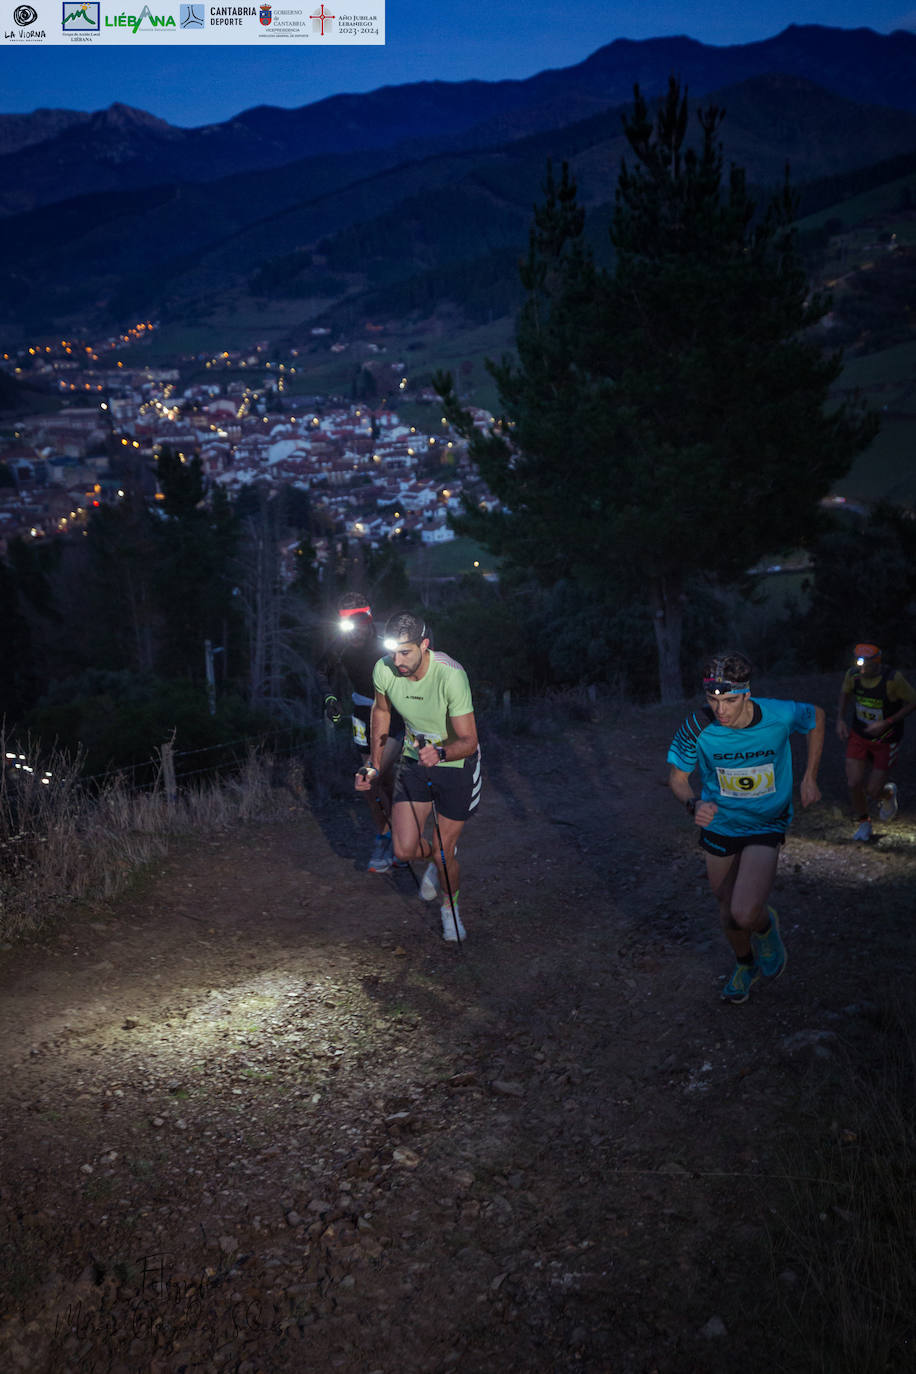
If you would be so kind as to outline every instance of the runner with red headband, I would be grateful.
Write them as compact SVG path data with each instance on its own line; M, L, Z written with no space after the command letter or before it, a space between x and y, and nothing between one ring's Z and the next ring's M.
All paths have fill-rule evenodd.
M350 593L339 604L335 638L317 667L317 676L327 718L336 725L349 713L353 742L358 752L360 765L367 765L369 757L369 725L374 695L372 676L375 665L385 652L379 640L367 597ZM395 859L389 823L396 767L403 738L403 721L395 714L389 740L380 763L379 771L366 795L376 835L367 870L380 873L402 865ZM344 694L351 698L345 707L343 701Z
M916 708L916 692L899 671L883 664L881 650L876 644L866 642L855 645L852 664L845 674L838 699L836 730L838 737L846 743L846 775L854 819L858 823L852 839L863 842L872 840L872 823L869 812L870 805L878 805L878 818L885 823L893 820L898 810L897 785L888 778L896 761L902 739L904 718ZM846 718L850 701L854 705L851 728Z
M708 880L718 904L724 933L735 955L735 966L720 995L725 1002L744 1002L758 978L776 979L785 969L786 956L776 911L768 904L777 869L778 855L792 817L792 757L789 737L796 732L807 734L807 764L799 790L803 807L820 800L817 777L825 730L825 712L815 705L751 696L751 662L739 651L726 650L711 657L704 666L703 684L707 705L683 721L668 751L669 786L700 829L699 843L705 854ZM698 769L701 795L696 798L689 778Z

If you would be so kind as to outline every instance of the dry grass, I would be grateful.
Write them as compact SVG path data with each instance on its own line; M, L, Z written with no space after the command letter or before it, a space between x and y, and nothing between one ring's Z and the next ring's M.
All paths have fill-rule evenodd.
M911 1014L900 1010L885 1021L887 1053L878 1069L869 1075L851 1070L817 1103L817 1116L825 1125L802 1169L797 1154L786 1167L793 1180L788 1208L780 1208L771 1231L793 1355L777 1368L803 1368L813 1374L898 1374L912 1369L916 1336L916 1029Z
M117 776L93 792L80 781L79 761L57 753L43 762L29 745L12 750L0 736L4 766L0 772L0 941L7 943L33 933L76 900L115 896L146 863L167 851L171 837L191 831L212 831L269 815L281 805L288 805L288 793L280 801L273 759L251 752L241 770L229 778L202 782L185 790L170 804L162 790L133 791Z

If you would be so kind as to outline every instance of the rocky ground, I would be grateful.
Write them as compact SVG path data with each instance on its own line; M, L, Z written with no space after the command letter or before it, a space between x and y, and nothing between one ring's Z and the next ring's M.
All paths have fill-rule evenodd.
M829 734L821 804L799 816L782 857L775 895L790 956L786 975L737 1008L718 999L731 959L718 931L693 828L667 792L664 756L681 710L622 708L579 723L535 718L526 734L487 730L485 799L462 844L464 947L441 942L437 907L421 904L410 873L381 877L363 872L369 837L364 808L343 791L321 802L287 792L284 815L213 837L188 837L120 898L52 921L39 941L3 953L0 1017L2 1206L0 1369L55 1374L299 1371L387 1374L594 1371L600 1374L718 1374L723 1371L911 1369L914 1303L897 1293L887 1331L865 1331L860 1344L884 1361L872 1366L836 1342L836 1299L819 1255L861 1234L863 1201L851 1196L844 1161L861 1152L869 1086L890 1093L901 1040L901 960L910 953L916 842L916 773L911 744L900 771L902 815L868 846L851 843L838 742ZM836 681L779 683L779 693L832 704Z

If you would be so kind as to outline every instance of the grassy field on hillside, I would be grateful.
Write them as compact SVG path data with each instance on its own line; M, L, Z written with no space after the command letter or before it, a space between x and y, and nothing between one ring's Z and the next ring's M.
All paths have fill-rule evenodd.
M881 432L871 446L859 457L848 475L836 483L834 489L836 494L870 503L882 500L909 506L916 506L916 415L911 419L889 419L883 424Z
M426 579L458 576L476 571L484 574L496 571L499 563L492 554L470 539L458 538L445 544L422 546L411 551L405 560L410 578L414 583Z
M881 227L895 233L894 225L899 222L899 232L907 236L906 241L916 241L916 223L906 217L903 203L908 190L916 199L916 177L911 173L902 177L841 201L799 221L798 228L803 231L822 227L831 220L840 219L847 226L855 226L879 218L890 222Z
M859 388L867 400L880 414L882 421L881 431L870 447L857 459L848 475L835 484L835 492L848 498L871 502L886 500L899 504L916 505L916 340L847 361L841 380L844 387Z
M843 385L859 387L867 391L876 388L894 388L900 391L892 399L886 396L883 403L891 409L901 408L911 410L916 414L916 339L873 353L849 359L845 365L842 379Z

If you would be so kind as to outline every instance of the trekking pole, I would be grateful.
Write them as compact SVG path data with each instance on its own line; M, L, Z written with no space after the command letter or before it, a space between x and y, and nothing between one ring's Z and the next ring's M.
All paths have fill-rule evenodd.
M389 834L391 831L391 814L386 810L380 789L376 794L376 798L388 824L389 828ZM420 882L410 862L404 861L414 881L419 893L420 890ZM358 770L359 774L368 779L369 766L365 765Z
M461 948L462 944L458 919L448 871L435 800L432 795L432 780L427 776L427 786L429 790L435 831L438 842L444 877L454 926L457 945ZM416 736L419 749L425 747L427 741L423 735Z

